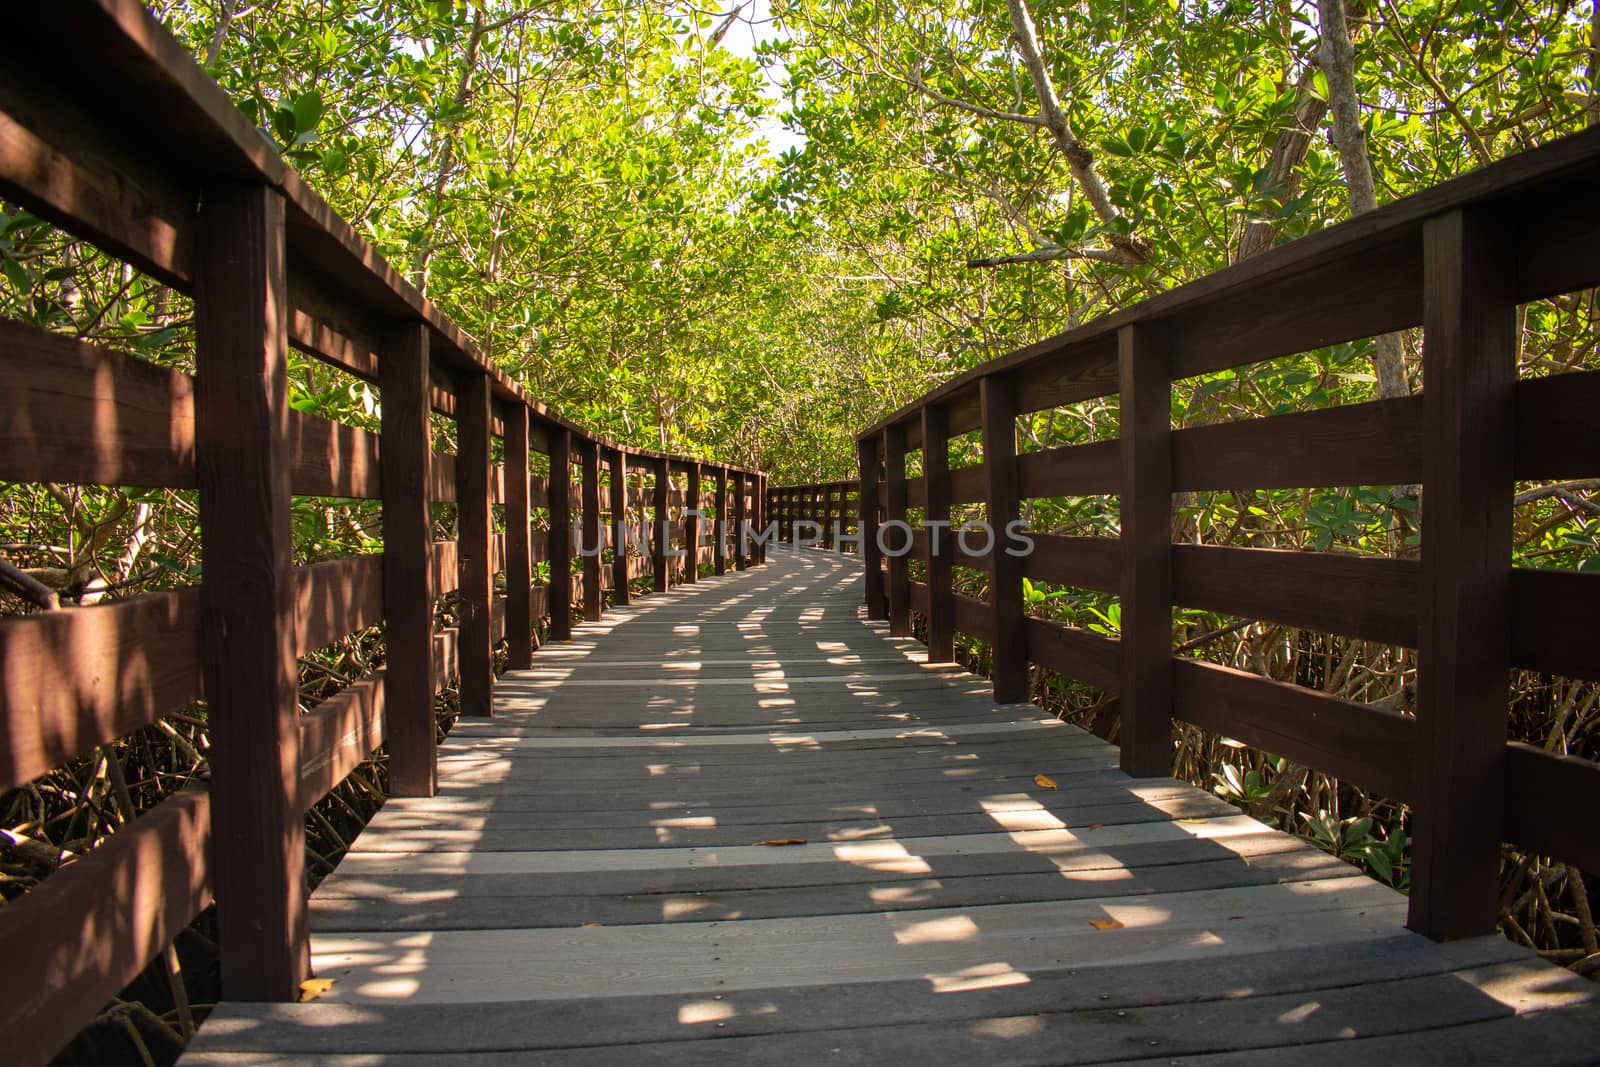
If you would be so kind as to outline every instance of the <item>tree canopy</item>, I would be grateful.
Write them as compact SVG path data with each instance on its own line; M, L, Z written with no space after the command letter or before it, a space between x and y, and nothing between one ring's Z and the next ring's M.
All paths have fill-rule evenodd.
M847 474L857 428L961 369L1363 210L1597 121L1595 7L1566 2L1372 0L1354 5L1130 0L1114 3L1005 0L888 4L867 0L755 0L721 9L666 3L397 0L178 0L156 6L248 114L333 204L540 398L620 439L760 464L787 480ZM1320 355L1318 389L1371 390L1382 341ZM1558 362L1582 341L1555 308L1531 323ZM1388 392L1405 388L1405 339L1394 339ZM1370 190L1349 178L1352 139L1370 162ZM1213 407L1233 389L1196 383Z

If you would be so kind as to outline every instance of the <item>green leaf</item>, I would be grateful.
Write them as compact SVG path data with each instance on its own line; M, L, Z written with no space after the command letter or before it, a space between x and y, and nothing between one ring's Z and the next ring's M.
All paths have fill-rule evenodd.
M315 129L324 113L324 102L321 94L314 90L300 95L295 101L292 107L292 112L295 130L297 134L309 132Z

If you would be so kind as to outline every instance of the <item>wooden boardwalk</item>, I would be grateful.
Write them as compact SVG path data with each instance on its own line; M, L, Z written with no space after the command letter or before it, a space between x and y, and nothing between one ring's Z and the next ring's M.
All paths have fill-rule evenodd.
M1128 779L1113 748L1026 705L994 706L986 683L950 666L926 666L921 647L861 618L860 568L848 557L778 549L767 566L646 598L538 652L534 668L499 679L494 720L461 721L442 750L438 797L391 800L312 899L314 971L333 985L313 1004L224 1004L208 1019L184 1060L188 1064L877 1063L903 1055L924 1063L1278 1063L1292 1045L1297 1063L1486 1061L1515 1055L1541 1063L1594 1063L1600 1056L1598 988L1493 937L1438 945L1403 930L1404 899L1340 862L1178 781Z

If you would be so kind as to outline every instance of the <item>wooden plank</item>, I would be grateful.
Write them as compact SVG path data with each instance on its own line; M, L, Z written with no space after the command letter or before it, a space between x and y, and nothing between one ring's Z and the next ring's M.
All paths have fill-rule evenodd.
M457 383L457 458L456 467L458 587L458 672L460 679L460 707L462 716L488 716L492 714L493 662L493 638L490 631L490 606L494 593L493 576L495 569L491 556L492 512L489 490L491 397L490 382L486 375L464 372Z
M952 599L953 614L955 629L961 633L965 633L985 641L993 641L994 614L988 602L961 594L953 594Z
M105 127L103 115L63 106L18 64L7 62L8 77L0 80L0 193L51 222L130 263L163 282L187 292L193 271L194 209L197 189L181 185L149 162L148 152L129 151L124 139Z
M1407 397L1177 430L1171 436L1173 490L1177 491L1392 485L1418 483L1422 476L1423 398Z
M292 271L289 279L290 307L288 321L290 346L368 382L378 383L381 379L380 354L387 331L394 328L393 319L388 327L367 316L359 305L340 298L338 286L318 277L313 270Z
M1383 990L1386 983L1527 959L1524 953L1498 939L1478 939L1458 945L1434 946L1413 935L1187 960L1081 969L1066 963L1028 970L1028 981L973 982L955 989L920 978L902 982L837 981L823 986L788 986L721 994L726 1011L709 1011L698 1024L681 1021L682 993L594 1002L531 1002L496 1006L377 1004L359 1006L311 1004L291 1009L233 1004L218 1006L215 1030L203 1029L190 1049L202 1053L231 1048L260 1056L301 1051L313 1031L321 1040L316 1047L326 1055L367 1053L390 1044L436 1055L476 1051L550 1049L565 1053L589 1044L598 1032L616 1046L698 1037L728 1039L806 1031L851 1029L856 1040L885 1025L964 1020L975 1029L986 1019L1079 1013L1135 1045L1139 1036L1112 1013L1145 1006L1164 1006L1179 1020L1183 1006L1236 998L1259 1009L1257 997L1293 994L1314 1003L1320 991L1367 985ZM684 1052L715 1055L710 1041L681 1045ZM974 1057L972 1062L990 1062L993 1047ZM1466 999L1478 999L1478 992L1462 983ZM1058 1041L1054 1054L1077 1046ZM952 1059L934 1052L926 1062ZM1219 1033L1209 1023L1192 1028Z
M929 662L937 663L955 662L952 555L954 536L948 525L951 520L951 496L949 470L947 413L942 405L934 404L923 407L921 421L925 498L924 526L930 531L927 564L927 601L922 610L926 618Z
M531 603L532 561L530 538L531 524L531 504L529 498L529 413L521 402L504 405L504 469L505 505L504 566L506 586L505 635L509 669L523 669L532 666L533 642Z
M1600 473L1600 434L1594 433L1594 413L1600 410L1600 371L1582 371L1516 382L1515 473L1518 480L1546 480L1588 478Z
M1028 656L1030 660L1051 671L1085 682L1113 694L1120 688L1123 667L1120 644L1118 640L1084 630L1030 617L1027 621Z
M1425 228L1424 481L1428 511L1422 534L1423 575L1416 708L1420 788L1416 800L1410 927L1438 940L1493 932L1499 915L1500 826L1505 792L1506 690L1510 653L1513 466L1517 361L1516 299L1504 265L1508 248L1491 219L1455 212L1429 221Z
M1112 440L1022 454L1018 458L1020 494L1024 498L1112 495L1120 492L1122 471L1119 441Z
M1576 866L1587 872L1600 870L1600 838L1594 833L1593 814L1600 805L1600 763L1515 742L1506 745L1506 787L1504 837L1512 842Z
M1033 552L1023 560L1023 573L1031 579L1115 593L1120 590L1123 561L1123 547L1119 539L1030 533L1035 545Z
M570 434L565 428L547 427L549 443L548 520L549 597L550 639L561 641L570 640L572 607L571 575L571 461Z
M982 503L987 501L988 474L985 463L950 470L950 484L951 500L953 504Z
M582 561L583 616L586 621L599 621L603 608L603 592L600 553L602 542L599 487L599 447L594 441L583 441L580 446L582 479L581 495L582 533L579 548Z
M653 584L655 592L665 592L669 587L668 553L670 502L669 504L670 480L666 458L657 458L653 464L652 530L650 543L652 547L651 561Z
M882 442L886 479L885 508L885 533L880 535L886 546L888 577L887 583L888 617L891 635L907 636L911 633L909 613L908 568L909 527L907 523L906 454L903 431L897 426L884 430ZM824 542L826 547L832 518L830 498L825 495L823 508Z
M0 318L0 384L8 399L0 415L0 479L19 482L61 481L81 484L187 488L194 486L193 383L188 376L97 345Z
M292 574L294 635L294 654L300 656L331 644L347 635L379 624L384 618L384 554L369 554L296 567Z
M1586 680L1600 680L1600 660L1594 652L1600 645L1600 626L1593 608L1600 600L1600 573L1516 568L1511 573L1512 617L1510 659L1517 666Z
M1172 591L1171 498L1172 494L1171 401L1174 347L1161 325L1138 323L1119 330L1122 473L1121 520L1123 554L1120 595L1122 618L1122 680L1120 688L1122 768L1135 777L1164 776L1171 771L1173 693L1171 615Z
M193 386L190 377L99 346L0 319L0 383L14 399L0 419L0 477L16 481L57 481L90 484L191 488L195 485ZM378 496L378 441L371 433L292 410L289 415L290 478L293 493L310 496L364 498Z
M1013 523L1020 523L1020 500L1016 453L1017 400L1013 381L1003 376L987 376L980 381L983 463L986 515L996 547L1005 544ZM1010 703L1027 701L1030 691L1027 642L1022 596L1022 559L999 550L993 553L988 603L995 702ZM964 495L960 490L962 471L951 471L951 501L960 502Z
M429 499L436 503L450 503L456 501L456 456L441 452L434 452L429 467Z
M291 492L301 496L371 499L381 497L379 440L377 436L361 429L322 419L310 414L291 410L289 414L289 455Z
M1175 545L1172 558L1173 599L1176 604L1383 643L1416 648L1418 607L1424 570L1417 561L1336 553L1201 545Z
M389 757L390 791L396 796L431 796L437 790L436 727L433 696L439 684L432 657L434 600L440 589L435 568L429 488L432 459L428 390L430 360L427 331L419 325L394 325L384 339L379 383L382 400L383 525L384 535L383 574L386 657L383 700Z
M1200 661L1173 658L1175 716L1198 726L1307 765L1396 800L1409 801L1419 792L1417 768L1419 738L1416 720L1400 714L1336 698L1320 692Z
M457 545L456 541L432 542L429 551L430 582L434 596L444 596L455 591L459 582L459 569Z
M8 966L0 970L0 1024L16 1037L8 1054L16 1067L43 1067L211 903L211 797L204 785L191 785L162 801L81 858L51 875L47 884L0 908L0 944L5 944Z
M201 698L199 590L192 588L140 596L97 606L67 609L0 620L0 789L10 789L90 751L94 747L153 722L161 715Z
M626 499L628 492L627 482L628 470L626 454L619 450L611 450L609 454L610 477L609 502L611 533L613 540L613 572L611 584L615 605L627 605L630 601L628 586L629 555L623 532L627 517L628 507Z
M304 827L298 803L299 758L298 687L291 574L292 552L288 441L287 360L283 199L264 187L231 186L208 189L197 225L195 430L204 584L201 590L201 647L207 704L227 712L210 718L215 889L226 905L218 908L223 994L236 999L293 1000L308 969L304 900Z
M300 719L300 752L299 805L303 811L312 807L341 782L385 740L387 683L385 670L380 669L320 703Z

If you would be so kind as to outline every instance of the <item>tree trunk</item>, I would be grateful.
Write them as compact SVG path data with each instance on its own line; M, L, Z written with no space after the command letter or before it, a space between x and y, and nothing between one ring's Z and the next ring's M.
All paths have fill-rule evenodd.
M1318 0L1320 27L1319 59L1329 85L1329 101L1333 116L1333 138L1340 157L1352 216L1358 216L1377 208L1374 177L1355 84L1355 57L1342 0ZM1373 362L1379 396L1384 399L1410 395L1401 345L1397 334L1378 336Z

